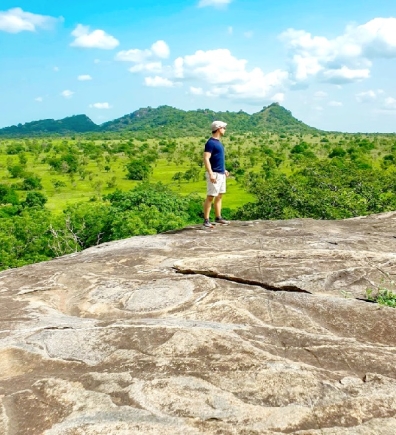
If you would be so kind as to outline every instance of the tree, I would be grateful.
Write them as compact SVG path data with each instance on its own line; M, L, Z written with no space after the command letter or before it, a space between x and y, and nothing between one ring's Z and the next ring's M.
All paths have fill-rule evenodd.
M358 162L334 158L330 161L312 162L289 176L278 174L267 179L257 176L253 177L254 181L249 184L249 189L256 197L256 202L245 205L234 214L237 219L285 219L297 217L307 217L319 219L340 219L388 211L396 209L396 193L394 187L396 183L396 173L374 170L370 167L363 166Z
M330 158L339 157L343 157L348 153L341 147L337 147L333 148L331 152L330 152L328 156Z
M112 176L110 180L108 180L106 184L109 189L114 188L116 185L117 180L116 176Z
M48 230L50 223L50 213L42 208L34 208L25 208L19 215L8 218L4 218L0 219L0 269L5 269L11 267L19 267L24 265L46 260L54 257L49 245L50 234Z
M26 167L27 161L27 157L25 153L21 153L18 155L19 161L21 166Z
M0 184L0 204L10 204L15 205L19 204L19 199L17 194L15 190L4 184Z
M183 178L187 181L193 180L195 182L199 180L200 172L201 172L200 168L196 166L192 166L184 173Z
M59 192L61 187L66 187L66 183L64 181L56 179L52 179L51 182L53 185L56 192Z
M24 207L34 207L43 208L45 204L47 201L47 197L41 193L39 192L28 192L25 201L20 204Z
M23 176L25 171L24 167L20 165L11 165L13 166L8 166L8 171L9 171L12 178L19 178Z
M126 166L127 171L127 179L132 180L148 180L149 176L152 171L152 169L150 165L144 160L140 159L134 159L129 162Z
M79 163L78 156L74 154L68 153L63 155L59 158L52 158L48 160L48 164L56 171L59 172L70 173L68 172L75 173L79 170Z
M20 186L20 189L29 191L32 190L42 190L41 178L33 174L28 174L30 175L25 174L25 177L23 181Z
M179 171L180 172L175 173L172 177L172 181L176 181L180 187L181 181L183 178L183 173Z

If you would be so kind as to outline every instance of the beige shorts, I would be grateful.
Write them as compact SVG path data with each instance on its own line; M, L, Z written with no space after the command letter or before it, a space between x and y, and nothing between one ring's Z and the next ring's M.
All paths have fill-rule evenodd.
M210 196L216 197L220 194L222 194L226 192L226 175L224 174L219 173L215 173L216 177L216 183L211 183L209 175L206 171L205 176L207 184L207 195Z

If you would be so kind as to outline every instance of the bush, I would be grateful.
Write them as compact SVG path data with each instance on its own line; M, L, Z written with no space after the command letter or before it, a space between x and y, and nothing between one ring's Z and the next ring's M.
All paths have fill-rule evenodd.
M127 173L127 179L132 180L137 180L139 181L144 180L148 180L150 174L152 170L152 169L148 162L145 161L141 159L134 159L136 160L132 160L126 165Z
M19 204L19 199L17 194L14 189L13 189L6 185L2 184L0 184L0 204L10 204L15 205Z
M299 217L306 217L320 219L340 219L388 211L396 209L396 192L394 187L396 183L396 174L375 170L359 161L345 161L339 158L334 158L331 162L326 161L306 166L288 177L283 174L275 174L267 179L263 173L260 177L249 174L248 190L256 196L256 202L248 204L235 212L236 219L285 219Z
M25 168L21 165L11 165L13 166L8 166L8 171L9 171L12 178L18 178L23 177L23 176L25 172Z
M51 236L48 230L50 225L50 216L49 212L42 209L26 208L18 215L7 218L0 219L0 269L5 269L11 267L19 267L24 265L46 260L53 258L54 254L49 246L49 241Z
M24 202L21 203L22 207L34 207L43 208L45 204L47 201L47 197L41 193L39 192L28 192L26 198Z
M24 190L28 191L35 190L40 190L43 188L41 182L41 178L35 175L30 175L25 178L19 186L20 190Z
M338 157L342 157L346 155L347 153L343 148L339 147L334 147L330 153L329 153L328 157L331 158Z

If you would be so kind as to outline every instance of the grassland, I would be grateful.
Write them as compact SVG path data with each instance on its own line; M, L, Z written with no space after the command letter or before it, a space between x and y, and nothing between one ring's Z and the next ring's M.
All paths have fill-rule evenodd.
M43 161L51 155L55 156L61 153L55 151L35 153L30 151L26 151L29 147L30 140L5 140L0 143L0 183L4 183L10 186L16 186L23 181L23 177L11 178L8 167L20 164L19 154L8 154L9 146L17 144L21 144L24 148L22 152L26 158L25 171L41 178L42 192L48 199L46 207L53 212L60 212L71 204L89 200L95 197L102 197L118 189L124 191L134 188L140 182L127 179L127 173L125 166L132 156L122 152L111 155L105 152L100 158L93 159L88 158L84 167L85 176L74 173L54 171L48 163ZM173 190L183 195L194 193L205 197L204 169L200 168L200 176L198 181L172 181L174 174L187 170L190 164L185 157L179 163L177 148L170 159L166 153L159 152L159 157L152 166L152 172L148 180L153 183L160 182L169 186ZM253 196L246 192L240 184L231 176L228 181L228 189L225 206L234 209L242 206L247 202L253 200ZM66 142L73 145L73 141L63 138L61 139L52 139L51 144L54 149L58 147L63 148ZM195 146L197 154L202 152L202 141L192 138L187 141ZM149 144L149 149L159 149L157 140L149 140L141 143ZM27 192L16 189L22 199ZM113 140L110 145L115 146L122 141ZM95 145L99 146L102 141L94 141ZM46 140L37 140L40 146ZM185 140L179 140L180 144L185 143ZM139 141L134 141L140 146ZM139 156L139 152L134 155Z
M54 212L61 212L69 204L101 197L118 189L124 191L132 189L139 181L128 180L125 166L133 158L143 158L151 152L156 155L149 182L162 182L183 195L195 193L205 198L204 170L202 166L202 150L206 138L184 138L166 141L157 139L141 140L134 139L110 140L92 140L83 137L79 138L17 139L0 141L0 182L16 188L23 178L12 178L8 167L21 164L21 154L25 159L24 170L41 178L42 192L48 198L47 207ZM236 209L255 199L245 188L243 178L233 176L242 170L260 172L269 158L278 160L278 169L288 176L299 164L297 157L310 154L320 159L325 159L334 148L341 148L346 152L356 148L374 166L379 167L384 156L395 153L396 140L394 135L355 135L330 133L326 134L304 135L300 134L288 135L265 133L259 136L247 135L235 135L231 132L230 136L224 138L227 158L227 166L232 175L228 181L228 190L223 206ZM54 170L48 162L50 158L58 158L66 153L72 153L78 156L82 169L74 172ZM176 181L172 178L179 172L183 172L193 166L199 169L199 179ZM295 147L301 144L305 147L302 153L297 152ZM123 152L114 152L119 145L123 145ZM22 199L27 191L17 190Z

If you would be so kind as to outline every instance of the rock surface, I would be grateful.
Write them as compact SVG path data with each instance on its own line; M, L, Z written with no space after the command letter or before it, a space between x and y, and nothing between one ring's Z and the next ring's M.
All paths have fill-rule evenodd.
M145 434L178 435L203 434L394 435L396 431L396 310L365 301L366 289L384 287L394 290L393 282L396 272L396 212L368 217L337 221L318 221L306 219L279 221L233 222L231 226L205 230L195 227L156 236L136 237L91 248L82 252L42 263L0 273L0 435L133 435Z

